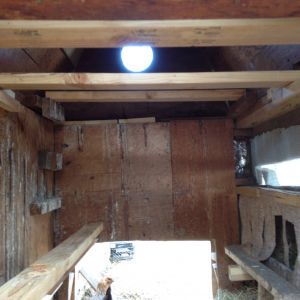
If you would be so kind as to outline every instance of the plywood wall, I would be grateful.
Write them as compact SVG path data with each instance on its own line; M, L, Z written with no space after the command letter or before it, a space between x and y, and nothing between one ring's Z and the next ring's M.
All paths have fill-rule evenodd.
M46 173L38 169L38 150L44 150L53 149L54 141L53 127L50 122L45 121L38 117L32 111L26 110L23 114L7 113L0 109L0 285L18 273L26 266L51 249L53 245L53 237L52 218L50 214L39 216L30 216L29 207L30 203L38 197L42 197L53 192L53 187L54 179L53 174Z
M226 266L228 262L224 253L224 245L238 242L237 209L235 191L232 124L230 120L179 121L170 123L77 126L65 126L56 129L56 149L64 154L64 169L56 174L56 184L63 198L63 207L58 213L56 237L58 242L62 241L87 222L102 220L105 224L104 240L215 240L219 259L220 282L222 286L228 285Z

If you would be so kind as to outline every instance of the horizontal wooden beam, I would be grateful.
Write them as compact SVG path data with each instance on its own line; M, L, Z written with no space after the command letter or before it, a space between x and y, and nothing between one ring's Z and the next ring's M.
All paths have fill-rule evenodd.
M290 191L278 189L265 188L261 187L253 186L240 186L236 188L237 194L247 197L252 198L261 198L268 197L279 203L280 203L293 206L300 207L300 192Z
M31 215L37 215L45 214L58 209L62 207L61 206L62 201L60 197L50 197L52 198L47 198L40 201L36 201L30 204L30 211Z
M221 90L199 90L161 91L85 91L47 91L45 96L58 102L130 102L189 102L212 101L236 101L240 99L246 91L242 89L225 89Z
M267 121L274 119L294 110L300 107L300 83L297 81L289 86L282 88L270 89L267 97L262 98L261 100L257 102L253 108L251 108L249 112L237 118L236 126L239 128L252 128L257 126Z
M281 300L290 299L300 299L300 290L270 269L263 264L258 261L250 256L243 250L242 246L236 245L225 247L225 253L234 261L239 265L261 285L265 289L275 297L275 299Z
M0 21L0 47L5 48L97 48L121 47L130 44L146 44L157 47L226 46L257 45L296 44L300 44L300 18L282 18L278 19L225 19L203 20L158 20L136 21L70 21L24 20L8 21L4 20Z
M9 73L0 73L0 87L4 88L20 90L160 90L205 89L227 89L258 88L285 87L300 78L300 71L251 71L249 72L214 72L192 73L90 73Z
M55 288L69 271L79 260L94 243L96 239L103 230L103 223L95 223L93 224L85 225L81 229L48 253L39 259L19 274L0 287L0 299L4 299L11 300L20 299L24 300L41 299L50 291Z

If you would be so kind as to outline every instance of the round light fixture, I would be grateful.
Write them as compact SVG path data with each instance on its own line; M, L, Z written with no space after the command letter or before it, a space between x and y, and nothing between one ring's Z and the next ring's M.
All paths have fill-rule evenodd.
M123 64L125 68L132 72L141 72L146 70L151 64L153 60L153 51L151 47L149 46L126 46L122 48L121 53L121 57Z

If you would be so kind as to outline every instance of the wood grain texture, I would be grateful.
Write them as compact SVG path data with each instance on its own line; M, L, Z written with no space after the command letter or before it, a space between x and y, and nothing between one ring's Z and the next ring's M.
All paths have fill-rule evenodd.
M242 187L237 187L236 191L240 195L247 197L255 198L266 197L272 198L275 202L284 204L286 205L300 207L300 193L295 191L291 191L278 189L266 188L254 186L246 186Z
M15 275L34 260L52 248L53 244L52 216L49 214L43 216L35 217L30 217L29 204L39 196L51 195L53 191L53 176L44 172L38 168L38 151L41 149L52 149L54 141L53 138L53 127L51 123L43 120L35 115L32 111L25 109L22 113L17 114L6 113L1 110L0 115L0 138L1 142L0 151L0 186L1 204L0 233L1 237L0 250L0 273L3 281L6 281Z
M4 47L0 49L0 72L47 72L72 71L72 66L71 64L60 49L18 49L8 48L4 46Z
M46 96L58 102L186 102L209 101L236 101L242 97L245 91L240 89L236 89L234 90L192 90L170 91L132 91L128 92L124 91L90 91L66 92L62 91L58 92L54 91L50 91L46 92Z
M298 80L300 75L300 71L253 71L251 72L212 72L190 73L129 73L125 74L119 73L21 73L4 73L0 74L0 87L7 89L34 90L158 90L204 89L228 89L257 88L284 87Z
M123 157L122 164L123 179L122 183L124 190L124 195L128 205L128 233L130 239L156 240L172 239L174 231L172 189L172 182L169 123L158 123L156 124L135 124L121 125L122 153Z
M131 239L150 240L216 240L220 281L221 286L225 287L231 285L227 277L227 262L224 252L224 245L237 243L237 210L232 146L233 132L231 120L206 120L204 121L182 121L167 123L129 124L117 124L69 125L56 128L56 151L62 151L64 156L64 169L56 175L56 181L64 200L62 209L58 213L59 228L56 233L57 242L65 239L84 223L103 221L106 229L103 233L103 240L127 240Z
M300 92L291 92L288 85L286 88L276 89L270 89L270 100L266 103L262 103L252 108L247 112L243 115L238 118L236 124L238 128L252 128L260 125L265 122L275 119L283 115L293 111L300 107Z
M228 246L225 248L226 254L244 269L267 291L273 295L275 299L282 300L289 300L298 299L300 296L300 290L291 284L271 270L269 269L262 263L248 255L247 254L240 245L236 245L232 246ZM259 298L262 299L267 299L265 298Z
M207 1L177 0L174 2L174 6L170 7L170 2L167 0L154 1L140 0L134 0L129 2L125 0L113 0L109 2L93 0L87 1L80 1L72 0L67 3L62 0L58 0L54 2L50 0L37 1L33 0L28 0L25 5L23 0L15 0L12 2L8 0L3 0L0 4L0 19L57 19L64 20L68 19L79 20L111 20L126 19L131 20L146 19L178 19L182 18L189 19L234 18L268 18L300 16L300 4L296 1L291 1L285 2L278 0L271 2L267 0L236 1L224 0Z
M224 252L224 246L238 241L237 206L237 201L235 195L235 181L233 169L233 150L232 145L233 135L232 122L229 120L204 120L199 122L195 121L186 122L180 121L172 123L171 128L172 152L173 184L173 191L175 219L175 234L180 239L200 239L215 240L216 244L218 270L220 285L224 287L230 286L227 273L228 261Z
M43 20L27 21L0 21L0 47L17 48L117 48L132 44L145 44L157 47L200 47L223 46L281 45L300 44L300 18L279 18L277 19L252 19L200 20L163 20L129 21L47 21Z
M41 299L50 291L58 285L62 279L94 243L96 239L103 229L103 224L99 223L94 223L85 226L58 246L36 261L23 271L4 285L0 287L0 299L22 299L26 300Z
M57 187L60 191L61 195L64 199L62 208L58 213L58 217L59 227L56 233L56 244L65 239L86 223L93 222L104 221L105 227L102 236L104 240L109 240L124 239L124 235L123 231L124 227L121 218L123 214L122 210L121 187L121 155L118 126L114 124L91 125L76 125L60 127L56 127L56 150L62 152L64 157L63 170L56 174Z

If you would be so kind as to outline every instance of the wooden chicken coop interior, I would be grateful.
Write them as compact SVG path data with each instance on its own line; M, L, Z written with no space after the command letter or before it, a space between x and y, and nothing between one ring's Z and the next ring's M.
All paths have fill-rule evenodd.
M53 299L77 299L72 293L73 282L68 277L77 262L96 241L156 240L160 241L209 240L216 255L212 280L215 295L218 289L233 290L251 279L258 282L258 299L300 299L300 199L299 188L293 183L273 185L271 175L266 173L266 165L300 157L300 3L296 1L203 1L179 0L172 4L168 1L61 1L9 1L1 0L0 5L0 236L0 299ZM122 64L120 56L121 48L128 45L148 45L153 47L154 59L148 70L140 73L129 72ZM236 147L242 143L246 144L240 167Z

